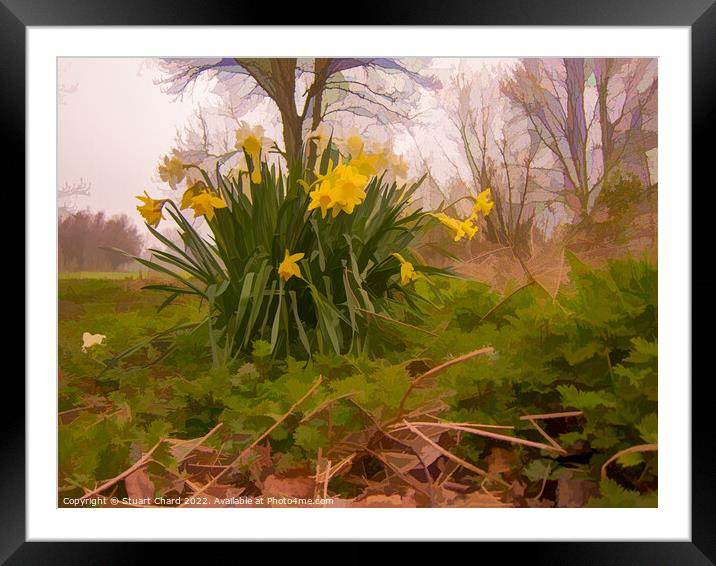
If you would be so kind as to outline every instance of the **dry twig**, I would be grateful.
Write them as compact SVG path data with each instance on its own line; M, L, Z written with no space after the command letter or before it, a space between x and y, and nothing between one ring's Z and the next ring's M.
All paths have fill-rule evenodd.
M223 477L228 471L232 469L256 446L264 439L287 418L308 398L312 395L322 382L323 377L319 376L305 394L291 406L287 412L277 420L263 433L246 448L230 463L218 474L198 491L194 493L194 497L206 492L206 490L215 485L221 477ZM180 507L186 506L183 503Z
M478 356L493 353L494 349L488 346L449 360L429 370L425 373L413 379L403 396L399 404L398 415L395 420L399 420L403 416L405 403L409 395L422 380L437 375L452 366L469 360Z
M608 478L607 469L610 464L622 456L632 453L643 452L651 452L658 451L658 444L644 444L635 446L619 451L607 460L603 465L601 469L601 479L603 480Z
M109 480L97 488L87 493L80 498L80 500L84 500L100 493L106 489L114 485L145 465L149 462L153 453L168 439L160 439L154 446L129 468L120 474ZM218 423L214 428L205 435L198 440L200 440L194 448L196 447L207 439L217 430L221 427L223 423Z

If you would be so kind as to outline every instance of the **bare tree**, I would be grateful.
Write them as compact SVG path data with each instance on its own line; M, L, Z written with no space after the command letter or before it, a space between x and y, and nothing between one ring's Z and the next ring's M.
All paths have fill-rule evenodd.
M58 209L58 213L61 218L74 213L76 210L76 197L88 197L91 193L91 184L81 177L78 181L73 183L65 182L57 191Z
M528 121L531 128L555 157L563 185L562 198L578 219L588 216L605 179L618 167L632 168L644 177L646 152L656 146L655 112L656 106L656 69L654 60L606 60L571 58L567 59L525 59L509 79L502 81L501 90Z
M541 149L540 140L527 121L522 118L500 94L497 80L492 76L486 84L479 75L469 76L462 74L454 79L452 86L454 101L450 109L450 116L458 136L459 143L470 171L470 179L466 183L472 196L489 188L495 203L495 209L486 219L486 230L488 239L505 246L511 246L526 255L530 254L530 234L534 221L536 198L541 188L539 183L546 180L541 168L534 164Z
M230 106L234 115L244 114L266 98L273 102L279 113L282 127L283 147L280 152L289 164L294 164L300 154L307 133L316 130L327 117L340 112L383 119L386 112L396 116L410 117L400 103L406 102L412 89L408 87L400 92L379 87L377 79L378 74L388 75L399 74L408 79L405 84L413 84L429 88L437 88L441 85L436 79L422 75L395 59L378 58L366 59L349 58L337 59L321 58L307 59L285 58L249 59L239 58L204 59L173 58L160 60L160 67L165 76L161 83L167 93L181 96L201 75L215 80L214 92L222 96ZM307 162L310 169L316 158L316 145L310 143Z
M656 61L652 59L624 59L602 58L591 60L597 90L603 166L607 176L615 171L636 177L647 187L651 185L652 177L646 153L657 147L657 121L658 81L656 71Z

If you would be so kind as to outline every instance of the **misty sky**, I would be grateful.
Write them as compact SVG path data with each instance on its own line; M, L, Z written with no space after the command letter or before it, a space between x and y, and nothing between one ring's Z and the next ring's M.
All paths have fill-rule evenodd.
M140 59L87 59L65 59L60 63L59 72L60 101L58 115L58 182L61 187L65 182L74 183L82 178L91 183L91 197L77 197L75 204L79 209L106 210L109 214L124 213L135 219L136 213L134 196L146 190L151 193L162 187L156 171L158 161L172 146L177 129L191 116L195 101L189 97L177 102L162 92L153 82L154 71L145 67ZM75 90L63 95L63 89Z
M199 104L207 105L213 96L208 84L200 84L181 100L163 93L155 82L159 77L158 70L150 61L136 58L62 58L58 64L58 185L77 183L81 177L91 184L91 195L61 202L77 209L105 210L109 215L126 213L139 225L141 221L136 212L137 201L134 197L146 190L151 196L160 196L168 188L158 179L157 166L162 156L170 152L178 130L186 124ZM426 145L436 147L437 156L426 151L433 175L445 178L450 168L438 153L452 144L449 120L440 114L440 101L429 101L435 109L425 128ZM457 71L482 69L499 64L511 64L510 60L435 59L425 73L440 76L445 85ZM396 139L396 150L404 149L414 142L406 139Z

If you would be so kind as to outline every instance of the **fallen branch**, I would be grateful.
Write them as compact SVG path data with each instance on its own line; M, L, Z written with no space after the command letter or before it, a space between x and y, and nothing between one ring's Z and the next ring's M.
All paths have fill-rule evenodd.
M560 418L581 416L584 413L581 411L571 411L567 412L563 412L547 414L539 414L519 416L520 420L543 420L556 418Z
M427 426L466 432L480 436L500 440L532 447L540 449L560 452L564 449L558 449L551 445L541 443L523 439L518 437L510 436L487 431L475 428L466 427L458 425L452 425L448 423L431 423L421 426ZM402 422L409 424L406 420ZM416 423L411 423L415 425Z
M421 422L411 421L412 425L424 426L437 425L451 425L475 428L483 428L506 429L514 429L515 427L511 425L501 425L485 424L461 422L457 423L445 421ZM393 430L403 430L408 427L397 423L388 427Z
M405 473L396 467L379 452L378 452L366 447L364 450L379 460L397 476L401 478L406 483L417 491L419 491L429 499L432 499L431 494L423 486L423 484L411 475Z
M458 457L435 442L426 435L406 421L404 420L403 422L409 430L426 442L432 447L437 450L442 454L455 463L479 475L502 484L506 487L509 487L509 484L497 478L492 477L489 473Z
M607 460L603 465L601 469L601 479L603 480L608 478L607 471L608 466L613 462L624 455L640 452L651 452L658 451L658 444L644 444L635 446L619 451Z
M232 469L252 450L288 417L308 398L312 395L322 382L323 377L319 376L305 394L291 406L287 412L277 420L263 433L246 448L218 474L198 491L193 494L193 498L206 492L206 490L215 485L221 477L223 477L228 471ZM186 503L179 506L184 507Z
M398 410L398 415L395 420L401 419L404 413L404 406L407 399L410 394L418 384L422 380L439 374L454 365L464 362L481 355L494 353L494 349L488 346L449 360L431 369L425 373L413 379L403 396L400 402Z
M160 439L154 446L129 468L117 476L107 481L97 488L87 493L80 498L80 500L84 500L98 494L121 481L148 463L154 452L168 439ZM201 438L197 446L207 439L224 424L219 422L214 428Z
M306 413L300 422L303 423L308 422L312 417L321 412L330 406L337 401L342 400L355 395L355 392L348 392L348 393L340 395L336 397L328 399L320 404L310 412Z
M561 446L541 428L535 420L531 419L529 421L533 426L540 434L544 438L557 450L564 454L567 454L567 451Z
M327 465L325 472L325 476L323 486L323 498L327 500L328 489L328 485L330 477L331 465L331 460L328 460Z

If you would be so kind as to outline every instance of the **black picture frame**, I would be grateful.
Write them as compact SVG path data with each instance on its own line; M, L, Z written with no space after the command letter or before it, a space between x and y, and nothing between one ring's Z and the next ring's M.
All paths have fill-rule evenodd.
M373 9L352 10L352 25L404 25L685 26L691 29L692 81L692 185L701 180L705 190L714 183L705 177L716 146L713 141L714 110L716 106L716 7L713 0L562 0L547 2L508 0L488 3L460 0L449 4L420 0L386 2ZM14 186L25 186L24 153L26 102L26 27L33 26L146 25L185 25L344 24L334 6L324 11L288 4L275 13L267 13L261 3L223 3L212 0L200 3L177 0L111 2L107 0L0 0L0 78L0 103L7 146L2 154ZM531 563L566 564L716 564L716 490L713 485L716 467L713 445L713 396L709 394L711 377L707 371L692 382L692 537L690 542L617 542L495 543L502 562L510 563L525 555ZM25 431L24 386L15 373L5 372L3 413L9 423L0 436L0 562L11 564L100 564L133 561L148 552L128 543L25 542ZM165 562L185 554L184 545L164 544L160 551ZM362 563L374 553L367 544L342 554ZM692 333L695 352L708 351L708 333ZM225 544L212 553L212 561L237 556ZM272 559L281 560L281 550L273 546ZM688 376L667 376L671 379L692 379ZM693 238L693 245L710 240ZM705 225L697 222L692 214L692 226ZM700 257L693 247L692 258Z

